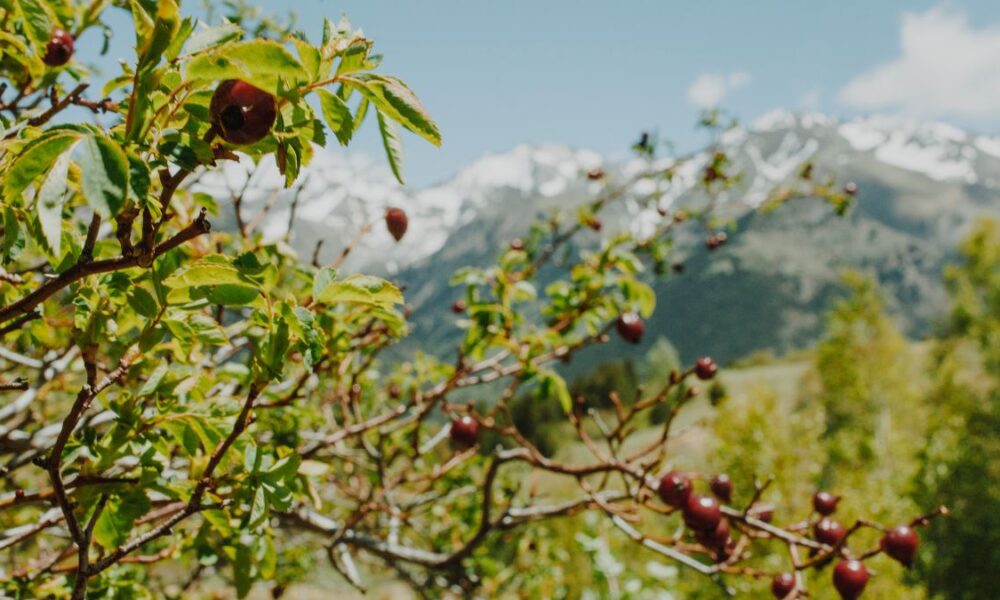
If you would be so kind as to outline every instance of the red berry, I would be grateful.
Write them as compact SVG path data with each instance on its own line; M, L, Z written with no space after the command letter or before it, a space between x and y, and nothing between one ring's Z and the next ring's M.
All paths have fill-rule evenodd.
M625 341L634 344L640 343L645 329L644 323L639 315L633 312L628 312L620 315L617 320L616 327L619 334Z
M276 109L275 98L269 93L241 80L225 80L217 87L212 97L210 105L211 121L218 135L227 142L239 145L248 145L259 141L268 135L276 120Z
M61 29L57 28L51 31L50 38L46 44L45 53L42 59L45 64L49 66L63 66L69 61L73 54L74 50L74 38L67 32Z
M684 505L683 514L685 523L692 529L699 531L713 531L718 527L722 517L721 509L717 501L713 497L696 494L692 494Z
M598 219L592 217L586 221L586 226L593 230L597 232L601 231L602 227L602 222Z
M468 448L474 446L477 442L479 431L479 423L469 415L465 415L452 421L450 431L451 440L457 445L461 447Z
M401 396L402 392L401 387L397 384L394 383L389 386L388 390L388 394L392 399L397 399Z
M524 249L524 241L519 238L514 238L510 243L510 249L516 251L520 251Z
M398 241L403 237L406 232L408 225L408 218L405 212L399 208L394 207L387 209L385 215L385 220L387 228L394 239Z
M675 471L671 471L664 475L660 480L658 489L658 493L663 502L676 508L684 506L691 495L692 491L692 485L690 480L685 474Z
M817 491L813 497L813 506L816 512L822 515L827 516L834 513L838 504L840 497L825 491Z
M722 501L727 503L731 501L732 497L733 486L731 478L726 474L718 474L712 479L710 486L713 494Z
M697 541L707 548L714 549L724 549L730 539L730 527L727 520L721 519L715 529L710 531L696 530L695 535Z
M452 312L456 314L462 314L466 309L466 303L460 299L453 302L451 306Z
M783 599L787 597L793 592L796 587L796 580L794 575L790 573L782 573L777 575L772 579L771 590L773 596L779 599Z
M602 179L605 175L605 172L599 168L595 168L590 170L587 174L587 179L594 181Z
M833 580L834 586L844 600L856 600L862 593L868 581L869 577L867 569L861 561L851 559L838 562L833 571Z
M815 539L821 543L831 546L838 544L846 535L846 530L838 521L825 517L814 525L813 530Z
M881 549L888 555L902 564L907 567L911 566L919 544L919 539L915 531L910 526L902 525L891 530L885 533L880 542Z
M695 364L695 373L698 378L702 380L708 380L714 377L718 369L717 365L711 357L704 357L697 360Z

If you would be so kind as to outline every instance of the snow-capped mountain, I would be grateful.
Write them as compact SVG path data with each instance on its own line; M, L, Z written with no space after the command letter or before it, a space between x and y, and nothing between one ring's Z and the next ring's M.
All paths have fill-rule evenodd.
M821 325L818 314L837 291L842 268L863 268L878 276L893 307L913 333L922 333L946 304L939 272L970 223L984 213L1000 216L1000 138L972 134L946 124L891 117L869 117L841 122L823 115L775 111L725 133L719 140L743 176L742 183L724 198L724 210L740 224L726 248L708 261L697 239L679 246L689 265L688 274L657 285L661 309L651 326L668 336L686 356L709 351L728 359L759 348L786 349L810 342ZM641 160L612 161L589 151L554 145L526 145L479 159L442 184L415 190L398 186L383 165L359 158L347 159L320 152L306 171L301 190L282 191L272 164L254 176L247 199L249 214L271 203L262 227L269 238L284 237L294 209L292 244L308 257L322 239L321 260L333 260L367 222L375 226L362 239L343 268L391 275L407 285L407 300L415 307L414 328L423 340L428 336L448 345L456 338L439 323L455 292L446 286L452 270L464 264L488 264L509 239L526 234L531 223L554 207L571 208L589 199L596 189L583 174L599 165L612 177L631 177L645 168ZM817 173L860 183L859 203L847 218L835 218L829 209L810 202L789 207L768 216L753 212L775 185L796 176L804 162L811 161ZM697 202L694 184L709 155L707 150L683 165L667 189L663 204ZM605 218L606 230L627 226L643 232L658 216L626 198L622 208ZM200 183L205 191L224 196L246 184L246 170L238 165ZM380 221L388 206L401 206L409 214L411 233L395 244ZM634 188L637 195L650 193L658 183L644 180Z

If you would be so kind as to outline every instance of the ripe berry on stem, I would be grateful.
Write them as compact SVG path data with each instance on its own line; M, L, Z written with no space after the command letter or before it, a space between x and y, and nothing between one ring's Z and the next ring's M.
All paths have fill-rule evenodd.
M721 509L717 501L713 497L697 494L692 494L684 505L683 514L685 523L692 529L699 531L713 531L718 527L722 517Z
M919 544L919 538L915 531L910 527L906 525L901 525L885 533L880 542L881 549L889 556L907 567L911 566Z
M46 65L55 67L64 65L69 61L73 54L74 50L74 38L67 32L59 28L54 28L50 34L50 38L46 44L45 53L42 58L43 61Z
M461 447L468 448L473 446L477 443L479 431L479 423L469 415L465 415L452 421L450 431L451 440L457 445Z
M856 600L862 593L869 579L869 574L866 567L860 561L851 559L838 562L833 571L833 581L834 585L843 600Z
M709 357L704 357L697 360L695 364L695 373L698 378L702 380L708 380L713 378L717 372L718 368L717 365L713 359Z
M813 497L813 506L816 512L824 516L827 516L834 513L840 498L826 491L816 491Z
M714 549L724 549L730 539L730 527L727 520L721 519L715 529L709 531L697 530L695 534L696 540L701 544L707 548Z
M617 320L616 327L619 334L625 341L634 344L640 343L645 329L644 323L639 315L633 312L628 312L620 315Z
M277 112L274 96L269 93L241 80L227 80L220 83L213 94L210 105L211 120L217 134L227 142L238 145L248 145L258 142L269 134L274 124Z
M690 480L687 475L676 471L670 471L661 478L659 484L658 493L662 501L668 505L677 508L684 506L691 495L692 491L692 485Z
M466 303L460 299L453 302L451 306L452 312L456 314L462 314L466 309Z
M408 218L405 212L401 208L392 207L387 209L384 217L387 228L394 239L400 241L406 232L408 225Z
M718 474L713 479L710 485L712 493L718 498L726 503L731 502L732 496L733 486L731 478L726 474Z
M794 590L796 586L795 576L791 573L782 573L777 575L772 579L771 588L772 595L776 598L783 599L789 596Z
M833 519L825 517L814 525L813 530L815 539L821 543L831 546L838 544L846 535L846 530L840 523Z

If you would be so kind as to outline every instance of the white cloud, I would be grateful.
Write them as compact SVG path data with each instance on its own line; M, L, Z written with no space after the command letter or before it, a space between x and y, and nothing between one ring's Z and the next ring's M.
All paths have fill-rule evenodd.
M690 85L687 91L688 102L699 108L710 108L717 107L726 95L735 90L750 84L751 76L747 71L736 71L726 75L715 73L703 73Z
M904 13L901 22L901 55L854 78L839 93L840 101L851 107L866 110L889 109L920 117L959 117L982 118L1000 117L1000 26L973 28L964 14L939 8L934 8L922 13Z

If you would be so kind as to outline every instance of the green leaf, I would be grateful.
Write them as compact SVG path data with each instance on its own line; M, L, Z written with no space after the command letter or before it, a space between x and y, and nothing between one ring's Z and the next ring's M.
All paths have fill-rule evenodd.
M236 545L235 559L233 563L233 567L234 581L238 597L243 598L247 596L250 590L252 582L251 572L252 564L251 547L239 540Z
M70 152L66 151L58 157L39 189L37 197L37 207L40 226L46 242L54 255L59 257L61 248L62 228L62 210L66 196L68 171L70 163Z
M399 78L371 73L356 73L342 78L344 81L355 85L365 97L372 101L380 111L409 130L417 134L436 146L441 144L440 133L436 124L413 92Z
M243 34L243 30L239 25L229 22L225 22L219 25L208 27L204 27L204 23L199 23L202 27L195 31L188 40L184 50L185 54L192 55L240 38Z
M129 164L125 153L119 145L103 135L93 134L84 137L79 146L79 162L81 170L81 187L88 202L106 221L116 214L124 203L128 187Z
M143 160L130 152L127 157L129 166L129 190L134 199L141 204L145 204L150 187L150 170L148 164Z
M249 524L249 528L255 528L264 522L268 514L268 506L265 491L263 487L258 487L255 491L251 508Z
M383 141L383 145L392 171L395 177L400 184L404 184L403 171L403 152L402 143L395 128L394 124L386 119L380 110L376 111L380 134Z
M115 496L108 500L107 504L97 520L93 532L94 540L106 549L115 548L128 540L133 530L135 521L150 510L150 502L143 489L120 496Z
M139 48L138 53L140 57L139 68L144 69L157 65L160 61L164 52L176 37L180 24L179 9L175 0L157 0L155 18L151 31Z
M260 296L260 291L256 288L244 285L230 284L224 284L211 287L207 290L206 295L207 299L214 304L226 306L240 306L250 304Z
M318 271L314 277L313 288L313 292L312 292L314 299L318 298L329 285L336 281L338 275L336 270L330 267L323 267Z
M330 283L314 298L318 302L328 304L348 303L363 304L380 307L388 309L395 305L404 303L403 296L399 289L388 281L372 276L353 274L343 281Z
M317 90L324 120L342 145L347 145L353 135L354 127L354 120L349 108L339 96L322 89Z
M320 75L321 58L320 51L315 47L303 40L294 37L292 40L297 50L301 62L309 76L309 81L316 81Z
M6 179L4 187L4 198L9 202L14 200L30 185L34 184L70 146L79 140L81 136L77 131L60 129L47 132L24 147L20 154L12 163L6 173Z
M25 32L38 54L43 54L53 28L53 22L44 3L39 0L15 0L22 14Z
M187 267L173 274L164 281L165 285L174 288L234 284L247 284L246 280L240 276L238 269L231 264L225 257L217 255L210 255L196 261Z
M131 289L128 296L129 305L140 315L149 318L155 318L159 313L159 307L153 296L144 288L137 286Z
M552 371L544 371L539 374L541 378L540 382L539 391L540 395L544 398L548 398L555 397L559 402L565 414L569 414L572 410L572 399L565 381L561 376Z
M301 63L280 44L274 41L257 39L227 45L199 54L188 63L186 71L186 80L206 80L217 81L231 79L241 79L273 94L277 94L279 79L285 80L286 86L301 85L307 81L308 77Z
M10 206L6 206L4 212L4 223L2 243L0 246L0 251L4 260L13 260L25 245L24 234L24 230L21 226L16 213Z

